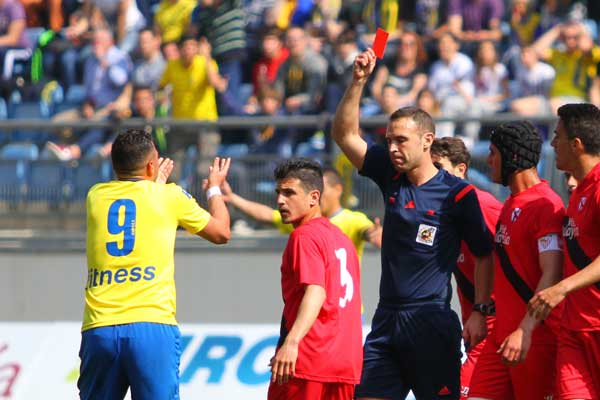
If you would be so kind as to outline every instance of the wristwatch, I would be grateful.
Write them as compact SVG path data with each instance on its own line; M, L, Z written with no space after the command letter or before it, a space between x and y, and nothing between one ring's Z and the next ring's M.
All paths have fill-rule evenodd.
M484 304L480 303L473 304L472 310L475 311L480 312L482 315L487 316L491 316L495 315L495 305L494 301L492 301L488 304Z

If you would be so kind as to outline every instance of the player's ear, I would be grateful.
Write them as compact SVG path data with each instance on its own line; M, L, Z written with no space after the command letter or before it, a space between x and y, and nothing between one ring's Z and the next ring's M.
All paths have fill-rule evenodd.
M467 167L468 166L464 163L458 163L456 167L458 170L463 176L466 175Z
M320 200L320 192L317 190L313 190L309 193L310 199L310 203L311 207L318 205Z
M429 151L433 142L435 137L433 132L424 132L422 136L423 150L425 151Z

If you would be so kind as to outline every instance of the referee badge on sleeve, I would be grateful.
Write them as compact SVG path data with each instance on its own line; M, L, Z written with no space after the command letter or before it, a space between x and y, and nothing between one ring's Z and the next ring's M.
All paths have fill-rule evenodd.
M433 246L434 240L437 230L437 228L435 227L424 224L420 224L418 230L417 236L416 238L416 242L430 246Z

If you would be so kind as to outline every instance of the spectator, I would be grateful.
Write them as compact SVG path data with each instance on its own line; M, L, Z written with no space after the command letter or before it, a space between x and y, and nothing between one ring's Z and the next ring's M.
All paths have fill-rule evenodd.
M160 36L150 29L145 29L140 32L139 39L139 48L142 58L136 62L132 76L132 83L137 86L147 86L156 89L165 68L166 62L160 50Z
M335 112L339 100L343 94L344 89L350 82L352 78L352 72L354 59L359 53L356 34L350 30L346 30L337 37L335 44L335 52L329 63L327 73L327 78L326 110L329 112Z
M504 5L503 0L481 0L477 1L467 0L449 0L448 5L448 28L461 42L468 54L473 54L481 41L488 40L498 43L502 37L502 33L500 29L500 25L504 12Z
M439 103L437 101L434 94L429 89L425 88L419 92L417 97L416 106L420 109L426 112L434 118L438 117L441 115Z
M264 32L268 31L275 27L275 16L273 12L276 0L245 0L243 5L245 17L245 27L248 56L251 66L262 56L261 48Z
M241 0L200 0L198 6L193 10L189 30L199 39L206 38L212 47L212 55L219 66L220 73L229 81L224 96L220 98L219 107L222 113L233 114L243 105L238 98L239 91L242 81L242 62L246 57L246 35L244 29L244 11L241 5Z
M447 16L448 0L413 0L415 6L409 7L401 7L401 18L406 21L412 21L415 25L415 32L420 35L427 44L433 39L439 39L442 33L446 32L448 28L447 23Z
M292 150L293 144L288 130L284 128L278 128L272 125L268 125L262 128L252 130L253 144L250 150L252 154L261 154L276 155L281 158L288 158L293 155ZM262 86L258 96L258 100L260 108L257 115L266 116L275 116L282 115L283 111L281 107L282 101L281 94L271 86Z
M252 72L253 93L256 95L259 93L261 86L268 85L272 85L275 81L280 66L286 61L289 56L289 52L287 48L283 47L282 38L282 32L276 28L272 28L264 31L261 42L262 56L253 67Z
M417 95L427 84L427 74L424 66L427 60L427 55L421 39L415 32L404 32L400 39L400 46L396 55L393 59L381 65L375 74L371 89L374 98L381 104L382 90L383 86L392 86L396 88L400 96L399 102L397 108L414 105L416 101Z
M58 114L53 118L58 121L72 121L82 118L88 120L99 120L114 116L128 116L131 94L131 88L127 86L131 70L131 63L128 55L115 46L113 36L109 29L100 29L94 32L93 41L93 53L86 60L84 70L84 82L86 94L86 98L81 108L67 111ZM65 146L58 145L52 142L48 142L46 147L50 154L61 160L70 160L79 158L106 141L108 135L104 129L93 128L83 134L77 143ZM72 141L71 131L64 131L62 140Z
M276 82L276 86L277 90L283 93L284 107L289 114L303 113L307 114L316 112L319 108L323 97L324 78L327 62L319 55L313 53L307 49L307 38L303 29L298 27L291 27L286 34L286 44L290 53L290 57L283 64L279 70Z
M600 59L600 49L594 45L584 26L576 22L569 22L557 25L540 37L532 46L540 58L549 62L556 69L556 76L550 92L550 101L551 109L554 115L561 105L568 103L578 103L586 101L589 80L596 64ZM565 49L551 48L552 44L559 38Z
M475 96L476 100L474 104L477 112L483 115L488 115L496 113L503 110L505 107L504 101L508 98L508 72L505 66L498 62L497 52L493 42L489 41L484 41L480 43L476 59L475 90Z
M172 118L181 119L208 120L213 121L218 118L215 92L224 92L228 82L219 75L217 63L211 57L210 45L206 42L199 45L198 41L192 36L184 36L179 43L181 59L169 61L159 83L159 88L171 87ZM218 133L213 131L199 132L197 128L179 129L176 136L169 139L170 153L179 152L191 145L199 146L201 158L216 153L220 138Z
M514 99L510 104L510 111L519 115L525 116L550 115L551 110L549 100L550 89L555 77L555 73L554 68L547 64L540 61L534 49L530 47L524 47L521 52L521 61L520 65L517 69L515 78L516 82L515 86L516 92L512 94Z
M63 14L67 25L61 31L48 45L43 52L43 56L44 70L57 77L66 92L73 85L79 84L81 80L78 73L79 67L83 60L81 56L90 39L88 31L89 25L88 19L84 15L84 11L79 3L73 5L63 0L62 5Z
M442 116L446 117L469 116L474 94L474 65L470 58L464 54L459 52L459 43L456 37L449 32L442 35L438 45L440 59L432 64L428 87L435 95L440 104ZM451 122L437 123L439 137L454 136L455 125ZM479 131L479 123L466 123L465 128L465 133L471 142L477 138Z
M520 63L521 51L522 47L531 45L534 41L541 33L540 27L541 17L539 13L534 8L533 0L511 0L510 19L510 31L508 48L502 57L502 62L508 67L510 76L513 76Z
M173 53L185 31L189 25L191 14L196 4L196 0L162 0L159 5L154 17L154 30L160 34L162 42L166 48L164 50L166 60L171 58L167 55Z
M48 28L58 33L64 26L64 19L62 11L62 0L21 0L25 10L26 18L26 24L27 28Z
M31 56L30 45L25 35L26 19L24 7L18 0L0 0L0 68L2 68L2 79L6 81L12 77L12 72L14 60L19 59L27 59Z
M166 111L163 105L157 107L152 88L148 87L139 86L134 88L133 95L132 117L136 118L140 118L149 123L158 117L162 117L166 116ZM152 138L159 154L166 154L167 150L167 132L165 127L148 124L142 129L152 134ZM98 148L94 154L102 158L107 158L110 154L116 134L111 136L109 140Z
M145 19L137 7L135 0L84 0L84 8L91 2L92 13L96 13L97 17L102 20L103 27L113 30L118 45L121 50L126 53L132 52L135 48L138 42L138 37L139 31L145 24Z

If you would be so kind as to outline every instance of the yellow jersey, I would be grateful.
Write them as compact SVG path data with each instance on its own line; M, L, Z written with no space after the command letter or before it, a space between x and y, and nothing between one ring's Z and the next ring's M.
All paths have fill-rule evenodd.
M208 66L205 56L196 55L189 67L185 67L180 60L172 60L168 62L160 81L160 88L170 84L172 87L172 114L173 118L186 119L217 120L218 116L215 89L210 84L208 80L207 71ZM217 63L211 59L211 64L218 71Z
M181 226L194 235L204 229L210 218L210 214L199 206L195 199L176 184L165 185L146 180L134 181L113 181L92 186L87 197L87 251L88 274L85 290L85 304L82 331L103 326L140 322L151 322L176 325L176 297L174 277L174 250L177 226Z
M352 242L356 250L359 260L361 261L365 242L364 231L374 225L364 213L343 208L339 211L329 218L331 223L337 226ZM272 216L272 222L280 232L287 234L291 233L294 227L290 224L284 224L278 210L274 210Z
M193 10L197 5L195 0L181 0L174 2L167 0L160 1L160 3L154 17L154 21L161 31L161 38L163 43L178 42L182 36L189 24Z
M579 51L572 53L566 53L552 48L549 63L556 69L556 76L550 91L551 97L560 96L574 96L583 98L587 98L587 91L592 78L596 76L596 66L600 59L600 47L594 46L589 54L584 54Z

